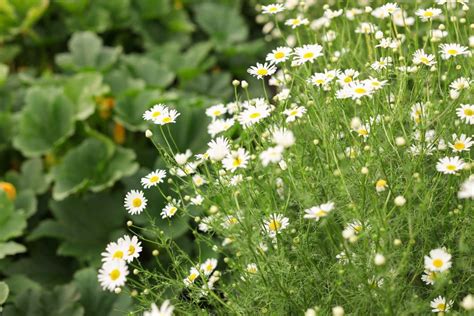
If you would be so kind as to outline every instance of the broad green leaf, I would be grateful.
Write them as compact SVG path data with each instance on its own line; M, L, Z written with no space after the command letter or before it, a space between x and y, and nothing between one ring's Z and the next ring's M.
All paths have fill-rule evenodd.
M200 27L208 34L218 47L225 47L245 40L248 35L248 27L237 9L217 3L207 2L206 3L200 4L195 7L195 12L196 20Z
M74 33L68 44L70 53L64 53L56 56L56 63L61 67L65 69L78 71L79 70L105 70L114 64L117 60L121 52L121 47L116 47L112 48L108 47L104 47L101 38L91 32L81 32L77 33Z
M171 11L171 0L135 0L138 9L138 13L140 14L142 18L147 19L152 19L160 17L166 17Z
M22 212L14 210L13 204L8 198L6 194L2 191L0 191L0 241L7 241L8 239L20 236L27 225L26 219L26 215Z
M139 78L134 78L127 69L119 68L120 69L115 69L111 71L106 74L104 80L106 84L110 86L112 95L119 96L133 89L142 90L145 88L145 81Z
M48 152L61 143L74 132L74 117L73 106L69 100L63 95L60 89L33 87L27 93L25 100L26 104L20 115L18 136L17 134L13 140L14 146L22 152L25 156L34 157Z
M86 268L76 272L74 276L74 281L81 295L79 302L81 303L85 311L85 315L98 315L109 316L122 315L125 310L131 303L130 297L126 294L115 294L102 290L97 279L97 270L90 268Z
M12 201L7 197L6 193L2 190L0 190L0 226L6 222L14 212L14 205Z
M104 85L102 81L102 74L89 72L87 73L83 73L77 74L68 80L64 86L64 94L73 102L75 109L75 118L78 120L84 120L92 114L94 113L96 105L95 101L95 97L100 96L110 91L108 86Z
M112 235L124 226L126 211L123 206L123 196L120 194L101 193L97 194L88 194L82 197L71 197L62 201L51 201L50 204L54 219L45 220L39 224L37 228L29 235L29 240L34 240L44 237L52 237L60 240L61 244L58 250L58 254L66 256L74 256L81 262L91 262L98 263L100 259L100 253L104 250Z
M31 216L36 212L37 208L37 203L36 196L33 190L27 189L28 190L23 190L18 193L16 198L15 201L15 208L18 210L22 210L25 214L26 218Z
M21 172L18 185L19 189L24 190L30 189L34 191L35 193L40 194L46 192L49 186L49 180L47 176L44 171L44 166L42 160L38 158L34 158L23 162L21 168Z
M0 305L4 304L6 300L8 297L9 293L9 289L8 285L4 282L0 282Z
M15 242L0 242L0 259L2 259L6 257L7 256L25 252L26 251L26 247L22 245ZM0 304L2 304L1 299L0 300Z
M156 90L144 90L142 91L132 91L124 95L118 99L117 105L114 109L117 115L116 116L117 121L132 131L145 131L148 125L143 119L143 113L153 105L159 102L162 98L162 93Z
M164 88L168 86L172 83L175 78L175 75L169 68L166 64L159 63L152 59L147 57L136 55L131 55L124 58L133 75L138 78L142 79L146 82L147 86L154 87Z

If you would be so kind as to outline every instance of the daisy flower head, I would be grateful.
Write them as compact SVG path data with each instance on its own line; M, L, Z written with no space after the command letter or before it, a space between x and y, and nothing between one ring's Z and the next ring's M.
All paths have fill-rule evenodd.
M118 244L119 244L126 249L125 258L124 256L125 261L129 263L133 261L135 259L139 257L140 253L142 250L141 243L138 239L137 236L133 236L131 239L129 235L125 235L118 240Z
M153 121L155 124L162 125L162 126L167 124L176 123L176 120L180 115L181 114L174 109L166 109L163 114L163 115Z
M208 154L210 159L214 161L220 161L225 158L225 156L229 154L230 150L230 146L229 142L227 138L220 136L222 137L217 137L216 139L212 140L207 144L209 148L208 147L207 154Z
M263 166L267 166L271 163L277 163L281 161L282 159L282 155L284 148L280 146L274 146L276 147L271 147L266 150L262 152L261 152L259 156Z
M474 124L474 104L461 104L459 108L456 109L456 113L458 117L462 120L464 120L467 124L472 125Z
M388 17L392 15L396 12L400 10L398 4L394 3L388 3L372 11L372 14L374 17L383 19Z
M195 186L198 187L199 187L207 183L206 179L204 178L199 174L195 174L192 178L192 180Z
M376 191L380 193L381 192L385 191L388 186L387 181L384 179L378 179L375 185Z
M353 69L347 69L340 73L339 73L337 77L338 79L338 83L342 86L348 85L354 81L359 75L359 72Z
M472 82L473 81L469 79L471 78L459 77L461 78L458 78L451 83L449 87L454 90L460 91L469 88Z
M262 64L257 62L256 66L252 66L246 71L250 74L258 79L263 79L263 77L272 75L276 72L277 68L271 63L266 63Z
M423 22L426 22L441 15L442 11L441 9L437 8L429 7L431 8L423 9L418 9L415 13L415 15L419 16Z
M212 136L210 137L214 137L218 134L224 132L228 130L235 124L235 120L232 118L228 118L230 119L217 119L212 122L208 125L208 133Z
M142 213L144 209L145 209L147 204L147 200L145 197L143 192L139 190L131 190L131 191L127 193L125 198L124 205L127 211L132 215L138 214Z
M250 157L246 150L243 148L239 148L238 150L230 152L226 157L222 160L223 166L226 170L233 172L239 168L244 169L246 168Z
M373 92L374 91L373 87L366 82L364 81L356 81L349 84L343 88L343 89L347 91L348 95L353 99L359 99L365 96L370 96Z
M387 80L383 80L381 81L376 78L370 77L368 77L370 78L363 81L374 89L372 90L377 90L381 89L387 84Z
M272 53L267 54L266 59L267 61L271 63L276 64L287 61L290 56L293 50L289 47L278 47L271 52Z
M458 198L463 199L474 199L474 178L472 175L471 177L464 181L461 186L460 190L458 193Z
M163 182L163 181L166 177L166 172L167 171L158 169L141 178L141 183L145 189L148 189L157 185Z
M423 64L427 66L432 66L436 64L435 56L430 54L426 54L423 49L417 49L413 55L413 63L416 65Z
M424 258L424 262L425 268L426 269L430 271L439 272L447 271L452 265L451 260L452 256L443 249L439 248L430 251L429 256L425 256Z
M246 128L259 122L270 115L271 109L267 103L263 102L258 102L254 105L249 105L238 115L237 119L242 126Z
M276 237L277 234L281 233L282 230L286 229L289 224L289 219L281 214L271 214L268 219L267 218L264 222L264 229L268 235L272 238Z
M256 274L258 272L258 268L256 264L254 263L249 263L251 264L247 264L246 269L247 272L251 274Z
M201 272L202 272L207 276L211 274L215 269L217 266L218 261L214 258L209 258L211 259L207 259L200 267Z
M432 312L437 313L443 313L449 311L449 310L452 306L454 302L455 301L449 300L451 301L447 301L445 297L439 296L438 297L432 300L430 304L431 308L432 308Z
M465 165L464 161L460 158L457 156L453 157L445 157L440 159L436 165L436 170L445 174L456 174L458 170L462 170Z
M302 25L308 25L309 23L308 19L301 17L303 16L299 16L296 18L289 19L285 21L285 25L290 26L294 29Z
M158 121L160 120L167 111L167 107L163 104L155 104L153 107L146 111L143 115L144 120L153 121L153 122Z
M318 221L322 218L327 216L334 208L334 203L332 202L328 202L326 203L312 207L303 211L305 212L304 218L313 220Z
M440 44L440 49L441 57L446 60L452 57L458 56L461 55L468 55L469 51L467 47L462 46L456 43L449 43L447 44Z
M101 253L103 262L116 261L121 261L126 260L126 259L128 255L128 248L123 244L119 242L110 242L107 246L104 252Z
M471 137L468 137L464 134L460 134L462 135L458 136L454 133L452 136L454 142L450 143L449 142L449 147L451 147L454 152L469 151L471 146L474 144Z
M294 135L292 131L285 128L274 128L272 131L272 142L279 146L284 147L282 148L287 148L291 146L295 143L295 139Z
M307 111L305 107L303 106L292 105L292 107L283 111L283 115L284 114L287 116L286 121L287 123L294 122L297 118L301 118L306 112Z
M371 65L371 68L377 71L379 71L386 68L391 66L392 64L392 58L390 57L383 57L378 60Z
M309 45L303 45L305 46L295 48L293 55L293 63L297 66L301 65L307 62L313 63L318 57L323 56L322 52L323 48L321 45L317 44L313 44Z
M330 81L324 73L314 73L308 80L309 83L315 86L321 87L322 86L326 86Z
M160 214L164 220L164 218L169 218L173 217L176 213L178 209L176 205L175 204L177 203L168 203L162 210L162 211Z
M212 118L214 120L224 114L227 113L227 107L223 104L217 104L207 108L205 112L207 116Z
M200 276L199 271L194 267L193 266L190 270L189 275L183 280L186 286L188 286L194 283L196 279Z
M113 261L109 261L104 263L99 271L98 276L98 280L101 286L105 290L114 291L116 288L124 286L126 281L126 277L129 273L128 268L125 261L121 260L115 260Z
M281 12L285 10L285 8L283 4L275 3L277 4L273 4L267 5L262 6L262 14L268 14L273 15Z
M151 304L151 310L149 311L145 311L142 316L172 316L173 314L174 306L171 305L169 300L165 300L159 308L158 308L156 304L154 303Z
M428 270L425 270L422 276L421 275L421 279L425 284L429 285L433 285L435 283L437 274L436 272Z
M365 22L361 22L355 30L355 33L362 34L371 34L376 32L377 30L378 32L378 27L375 25L371 23Z

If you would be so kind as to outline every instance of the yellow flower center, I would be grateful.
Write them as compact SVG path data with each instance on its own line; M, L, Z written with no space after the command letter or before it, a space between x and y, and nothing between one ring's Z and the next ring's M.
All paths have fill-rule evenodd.
M299 113L298 112L297 110L293 110L290 112L290 116L295 116Z
M376 81L372 81L371 83L373 87L374 86L375 87L380 86L380 82Z
M159 177L155 175L156 176L152 176L149 181L152 183L154 183L158 181L159 179Z
M142 200L140 198L137 198L133 199L132 203L133 207L140 207L142 204Z
M433 263L433 265L437 268L441 268L443 265L443 261L441 259L437 258L435 259L434 259L432 263Z
M346 77L345 77L343 81L346 83L348 83L352 82L352 77L348 76Z
M274 219L270 221L269 225L268 225L270 230L273 231L278 231L281 227L282 226L281 222L275 219Z
M269 12L276 12L277 11L277 7L270 7L269 10Z
M382 179L378 180L376 183L376 187L381 188L385 187L386 185L386 181Z
M467 108L468 109L464 109L464 114L467 116L473 116L474 114L474 110Z
M251 113L249 116L250 118L255 119L260 117L262 115L258 112L253 112L255 113Z
M212 113L216 116L217 116L221 115L221 111L219 110L217 110Z
M455 165L450 164L446 166L446 169L451 171L455 171L457 169Z
M274 58L277 59L281 59L285 57L285 54L282 52L277 52L274 54Z
M456 143L455 141L454 148L457 150L461 150L465 149L465 144L463 142L459 141L457 141Z
M169 210L169 214L172 215L174 215L176 213L177 209L176 207L171 207Z
M420 60L423 64L428 64L429 62L428 58L425 57L421 57Z
M316 83L321 84L325 83L324 82L324 80L322 79L318 79L317 78Z
M325 217L327 214L327 212L323 210L321 210L321 209L317 211L316 214L318 217Z
M305 59L309 59L314 57L314 53L312 52L308 52L304 54L303 57Z
M456 49L451 49L447 50L447 53L451 55L455 55L459 53L458 52Z
M109 274L110 279L113 281L115 281L120 277L121 273L120 273L119 269L116 269L112 270Z
M135 248L133 245L130 245L128 251L128 255L132 255L134 254L136 249Z
M156 118L157 117L161 115L161 112L157 111L152 113L152 117Z
M360 225L356 225L352 228L358 233L360 233L362 231L363 227Z
M446 305L442 303L440 303L437 305L437 309L441 311L444 311L446 307Z
M256 73L261 76L264 76L268 74L268 70L264 68L261 68L257 70Z
M188 278L188 279L190 282L194 282L194 281L198 276L198 274L194 273L193 273L189 275Z
M366 89L359 87L360 88L356 88L355 91L354 89L355 93L360 94L366 93L367 91Z
M166 117L163 119L163 123L170 123L172 121L171 117Z
M433 16L433 12L431 11L426 11L422 14L426 17L432 17Z
M123 253L121 250L116 251L113 255L113 258L116 259L122 259L124 254Z
M213 265L211 264L207 264L206 267L207 272L208 271L212 271L213 269Z
M366 136L370 133L365 129L359 129L358 132L358 134L364 136Z
M291 23L294 25L299 25L300 24L300 20L298 19L293 19Z

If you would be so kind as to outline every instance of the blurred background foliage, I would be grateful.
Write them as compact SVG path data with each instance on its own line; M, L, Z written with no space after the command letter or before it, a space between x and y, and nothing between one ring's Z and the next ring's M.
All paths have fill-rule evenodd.
M143 112L155 103L165 103L176 107L182 114L173 130L180 150L200 151L209 139L202 107L229 100L233 93L231 82L233 78L245 79L248 62L261 58L266 44L260 37L260 29L255 23L255 1L246 0L0 0L0 280L0 305L5 315L120 315L133 304L126 294L109 294L99 289L96 275L101 253L108 242L125 233L128 216L122 204L125 191L139 188L139 177L163 164L152 144L142 135L147 127L141 117ZM160 228L191 252L189 222L185 216L172 222L158 221ZM149 211L158 218L165 201L157 194L146 191L151 207ZM145 244L144 258L150 257L151 247ZM146 220L139 216L133 218L137 224L145 224Z

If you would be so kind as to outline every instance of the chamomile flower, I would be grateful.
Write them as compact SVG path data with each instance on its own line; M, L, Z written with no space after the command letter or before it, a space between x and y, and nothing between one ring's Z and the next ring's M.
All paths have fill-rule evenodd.
M183 153L178 153L174 155L174 158L177 164L181 166L185 165L188 161L188 159L192 157L192 153L190 149L188 149Z
M417 125L418 124L419 124L426 115L427 109L427 105L423 103L417 103L413 105L411 111L411 117Z
M421 277L421 280L426 283L425 284L429 285L433 285L435 283L437 275L437 273L433 271L427 270L426 269Z
M142 191L138 190L131 190L131 191L127 193L125 198L124 205L127 210L131 215L140 214L145 209L147 204L147 200L144 195Z
M315 86L324 86L328 84L329 83L329 79L327 77L324 73L314 73L308 80L308 82Z
M451 301L447 301L445 297L439 296L438 297L432 300L430 304L431 308L432 308L432 312L437 313L444 313L448 311L452 306L454 302L455 301L449 300Z
M359 72L353 69L347 69L345 70L337 76L338 80L338 83L343 86L347 85L351 83L359 76Z
M376 78L370 77L369 78L369 79L364 80L364 84L365 83L370 86L371 86L374 91L377 90L381 89L387 84L387 80L383 80L381 81Z
M163 104L157 104L152 107L152 108L148 110L143 114L143 118L146 120L153 121L153 122L158 121L162 118L164 114L168 111L166 106Z
M474 123L474 104L461 104L459 108L456 109L456 113L458 117L462 120L463 120L468 124L473 125Z
M202 205L202 204L204 200L204 198L200 195L199 194L197 195L196 196L191 198L190 201L192 205L198 205L196 206Z
M280 62L285 62L290 56L293 50L289 47L278 47L271 52L272 53L267 54L266 59L269 62L275 64L282 63Z
M285 25L290 26L294 29L302 25L308 25L309 23L308 19L299 16L296 18L289 19L285 21Z
M247 264L246 269L247 272L251 274L256 274L258 272L258 268L256 264L254 263L249 263L251 264Z
M246 150L243 148L239 148L238 150L230 152L226 157L222 160L223 166L226 170L233 172L239 168L244 169L246 168L250 157Z
M235 124L235 120L232 118L228 118L230 119L217 119L212 122L208 125L208 133L213 137L214 137L218 134L224 132L228 130Z
M200 276L199 271L194 267L193 266L190 270L189 275L183 280L186 286L188 286L194 283L196 279Z
M437 272L442 272L448 270L451 266L452 265L451 260L452 256L443 249L439 248L430 251L429 256L425 256L424 259L424 265L426 270Z
M246 71L250 74L258 79L262 79L266 76L270 76L275 73L277 69L274 65L270 63L266 63L262 64L257 62L256 66L252 66Z
M306 112L307 111L305 107L293 105L292 107L283 111L283 115L284 114L287 116L286 121L287 123L292 122L294 122L297 118L301 118Z
M110 242L106 247L105 252L101 252L102 260L103 262L116 261L126 260L128 255L128 248L125 244L118 242Z
M355 33L362 34L368 34L375 33L377 30L378 32L378 27L375 25L371 23L365 22L361 22L357 28L355 29Z
M280 4L276 3L278 4L274 4L266 5L262 6L262 14L268 14L273 15L281 12L285 10L285 9L284 5Z
M266 150L262 152L261 152L259 156L263 166L268 166L268 164L273 163L277 163L282 160L282 155L284 148L280 146L274 146L276 147L271 147Z
M196 187L199 187L207 183L207 182L201 175L197 174L193 176L192 179L193 182Z
M270 115L271 108L265 103L258 103L254 105L251 105L246 108L239 114L237 118L240 124L245 128L246 128L259 122Z
M177 203L169 203L161 210L163 211L159 214L161 215L163 219L166 218L170 218L174 216L178 210L177 206L175 204Z
M464 161L460 158L456 156L454 157L445 157L440 159L436 165L436 170L445 174L456 174L458 170L462 170L465 165Z
M373 92L374 91L373 87L366 82L353 82L348 85L343 88L343 89L347 91L348 95L353 99L359 99L362 97L366 96L370 96Z
M450 84L450 88L454 90L459 91L464 90L469 88L472 82L469 78L461 77L455 80Z
M230 145L228 139L224 137L217 137L216 139L212 140L208 143L209 149L208 147L207 154L208 154L210 159L214 161L220 161L225 158L225 156L229 154L230 150Z
M381 192L385 191L388 186L387 181L384 179L378 179L375 185L376 189L377 192Z
M151 310L149 311L145 311L142 316L172 316L173 314L174 306L171 305L169 300L165 300L160 307L159 309L155 303L151 303Z
M453 143L449 143L449 147L451 147L454 152L469 151L470 147L474 144L471 137L467 137L465 134L461 134L459 137L455 134L452 135L453 141Z
M446 60L452 57L458 56L461 55L468 55L469 51L467 47L462 46L456 43L450 43L448 44L440 44L440 49L441 57Z
M202 271L204 275L208 276L214 271L217 266L218 261L216 260L218 259L211 258L209 259L207 259L200 267L201 273Z
M474 177L471 177L462 183L460 190L458 193L458 198L463 199L474 199Z
M124 286L126 281L126 277L129 273L128 268L125 261L121 260L116 260L110 261L104 263L99 271L98 280L101 286L105 290L113 291L117 288Z
M178 116L179 118L180 114L180 113L173 109L167 109L169 110L165 111L163 115L158 118L154 120L154 123L160 125L164 125L168 124L175 123Z
M321 45L316 44L312 44L310 45L303 45L305 46L295 48L293 55L294 55L293 59L293 63L297 66L301 65L307 62L313 63L315 59L323 55L322 52L323 49Z
M118 244L119 244L126 249L126 254L124 258L125 261L129 263L133 261L135 259L139 257L140 253L142 250L141 243L135 235L131 239L129 235L125 235L118 240Z
M435 56L430 54L426 54L423 49L417 49L413 55L413 63L416 65L423 64L427 66L432 66L436 64Z
M286 229L289 224L289 219L281 214L271 214L268 219L267 218L264 222L264 229L268 235L272 238L276 237L277 234L281 233L282 230Z
M216 104L206 109L206 112L205 112L207 116L212 118L213 120L227 113L227 109L225 105L223 104Z
M322 218L327 216L334 208L334 203L332 202L328 202L326 203L312 207L303 211L305 212L304 218L308 219L312 219L316 221L318 221Z
M431 8L423 9L418 9L415 13L415 15L419 16L423 22L426 22L441 15L442 11L441 9L437 8L429 7Z
M370 125L366 124L361 124L354 130L358 135L359 136L364 138L364 139L368 138L368 137L370 133Z
M158 169L141 178L141 184L145 187L143 188L148 189L157 185L163 182L163 181L166 177L166 172L167 171Z
M276 128L272 130L272 140L275 144L284 148L288 148L294 144L295 143L295 139L294 135L292 131L285 128Z
M371 65L371 68L377 71L379 71L388 67L392 65L392 58L390 57L383 57L378 60Z

